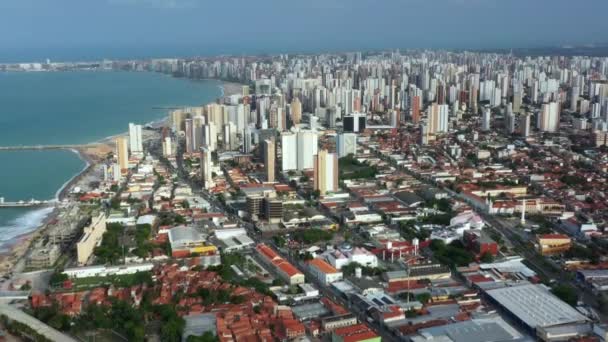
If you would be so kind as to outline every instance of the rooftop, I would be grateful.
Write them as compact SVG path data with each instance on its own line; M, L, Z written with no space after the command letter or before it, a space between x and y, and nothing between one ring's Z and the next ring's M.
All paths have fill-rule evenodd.
M570 306L552 294L542 285L536 285L531 284L488 290L486 293L494 300L531 328L546 327L570 323L583 322L587 319Z

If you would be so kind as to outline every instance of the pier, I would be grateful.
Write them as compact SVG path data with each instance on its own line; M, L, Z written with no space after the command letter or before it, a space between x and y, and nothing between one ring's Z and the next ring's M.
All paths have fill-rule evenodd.
M54 201L44 200L40 201L38 200L32 199L28 201L5 201L3 197L0 197L0 208L16 208L35 207L50 206L54 204Z
M31 150L48 150L69 149L76 149L89 146L89 147L95 145L23 145L21 146L0 146L0 151L8 151Z

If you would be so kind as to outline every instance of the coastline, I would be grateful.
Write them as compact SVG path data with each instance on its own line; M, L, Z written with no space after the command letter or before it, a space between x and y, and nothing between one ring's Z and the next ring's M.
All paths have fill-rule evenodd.
M108 149L113 151L114 141L117 137L128 135L128 132L123 132L118 134L112 135L99 140L88 143L79 148L69 150L77 154L81 160L85 161L85 167L67 181L57 190L54 201L56 206L47 214L40 221L32 230L16 236L8 241L6 241L0 250L0 275L13 272L13 268L29 253L33 243L44 234L48 225L58 217L59 213L57 206L67 199L72 190L100 163L100 158ZM241 93L243 84L219 80L214 80L220 82L221 93L216 99L225 97ZM154 127L162 127L170 119L168 114L161 118L155 119L142 125Z

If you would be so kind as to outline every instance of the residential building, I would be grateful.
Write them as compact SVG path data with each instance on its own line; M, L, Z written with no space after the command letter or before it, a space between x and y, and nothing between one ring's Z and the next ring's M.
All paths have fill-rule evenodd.
M319 191L322 196L328 192L334 192L338 190L338 156L334 153L328 153L327 150L320 150L314 158L314 189Z

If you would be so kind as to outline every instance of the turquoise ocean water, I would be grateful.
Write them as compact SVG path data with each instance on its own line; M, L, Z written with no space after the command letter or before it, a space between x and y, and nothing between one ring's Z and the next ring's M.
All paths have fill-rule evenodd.
M221 95L221 83L214 81L194 81L174 78L156 73L112 72L81 72L33 73L0 73L0 146L47 144L77 144L91 142L126 131L129 122L146 123L165 117L168 110L161 108L206 104ZM86 165L73 151L22 151L0 152L0 196L8 200L53 199L60 188ZM0 209L0 248L8 241L35 228L50 210L48 209Z

